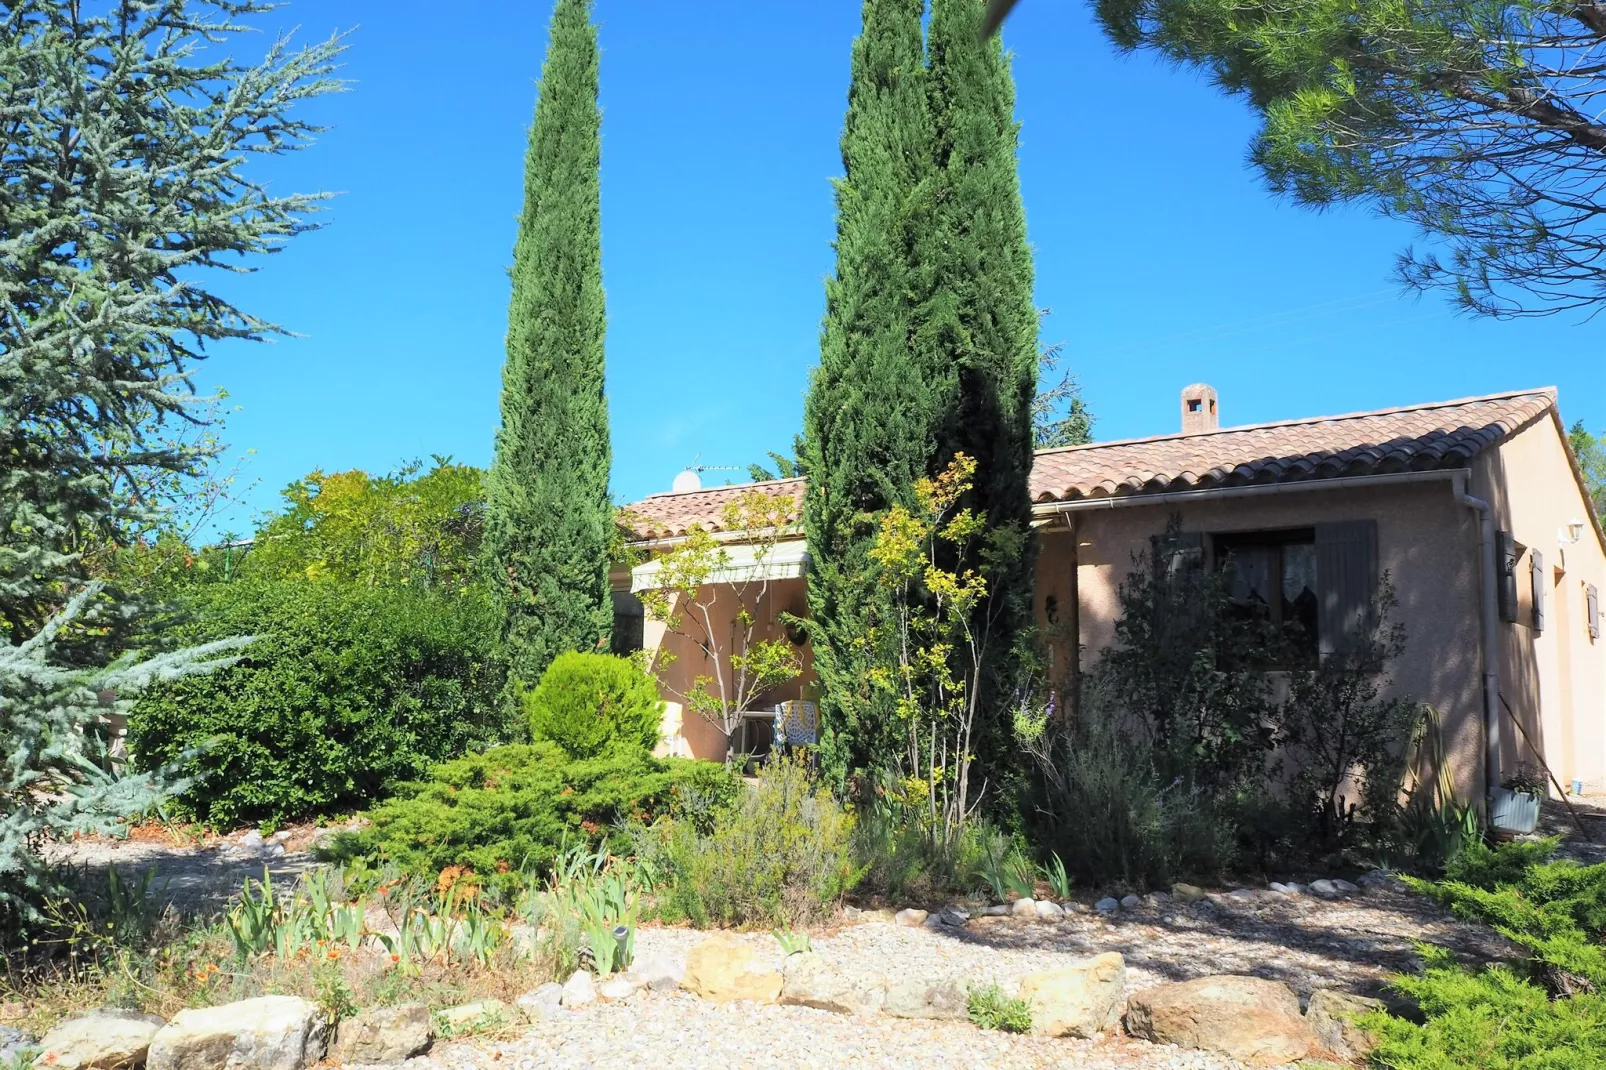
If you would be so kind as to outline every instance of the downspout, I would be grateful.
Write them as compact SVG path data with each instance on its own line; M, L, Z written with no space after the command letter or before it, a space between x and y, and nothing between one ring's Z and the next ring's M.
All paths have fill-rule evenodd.
M1481 569L1480 598L1485 736L1485 798L1491 806L1501 778L1500 722L1499 717L1500 689L1499 657L1498 575L1494 513L1488 502L1468 494L1466 472L1456 474L1454 489L1458 502L1476 512L1479 518L1479 553Z

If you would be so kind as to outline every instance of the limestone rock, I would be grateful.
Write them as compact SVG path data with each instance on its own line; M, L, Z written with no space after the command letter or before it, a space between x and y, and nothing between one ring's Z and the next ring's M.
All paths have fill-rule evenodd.
M1036 904L1033 898L1022 898L1014 901L1011 907L1011 914L1016 917L1025 918L1036 918Z
M1029 974L1022 982L1019 997L1031 1005L1034 1032L1055 1036L1091 1037L1114 1028L1120 1021L1125 1004L1126 969L1122 955L1112 952L1090 958L1074 960L1054 970Z
M981 916L988 917L999 917L1011 915L1012 907L1010 904L994 904L983 908L981 912Z
M1342 893L1330 879L1318 879L1309 885L1310 893L1324 899L1338 899Z
M420 1002L373 1008L340 1022L330 1052L330 1058L339 1063L371 1064L399 1063L426 1050L430 1045L433 1034L432 1022L428 1007Z
M1308 885L1296 882L1285 882L1284 887L1296 895L1301 895L1305 894L1310 890Z
M1375 1043L1375 1038L1357 1025L1355 1019L1369 1012L1386 1009L1383 1001L1368 997L1319 989L1311 994L1306 1013L1306 1021L1317 1041L1331 1053L1343 1059L1362 1059L1369 1055Z
M1341 893L1347 895L1351 895L1356 894L1360 890L1357 885L1349 881L1335 878L1331 882L1336 890Z
M968 995L964 988L954 980L935 982L919 980L906 980L894 984L886 990L882 1011L887 1015L902 1018L964 1021L968 1019Z
M1185 903L1193 903L1204 899L1206 895L1203 889L1191 884L1179 882L1172 885L1171 894L1175 900Z
M1268 883L1268 890L1277 895L1285 897L1289 897L1299 894L1294 889L1280 882L1273 881Z
M152 1037L146 1063L149 1070L298 1070L322 1059L327 1037L327 1025L315 1003L292 996L264 996L220 1006L181 1011Z
M1134 894L1129 894L1122 897L1119 904L1124 908L1130 909L1138 907L1142 901L1140 897Z
M560 998L560 1006L567 1008L574 1008L588 1005L596 1000L597 996L594 982L590 973L584 970L576 970L562 987Z
M970 912L961 908L951 906L942 910L937 916L940 923L949 927L962 927L967 923L971 916Z
M1061 905L1048 901L1038 901L1035 906L1036 917L1043 920L1052 920L1064 916L1065 912Z
M484 999L446 1008L437 1012L437 1019L445 1032L458 1033L497 1022L506 1023L513 1021L513 1016L507 1005L498 999Z
M750 1000L762 1003L774 1003L780 994L784 983L781 973L765 965L751 946L728 935L718 935L707 939L692 949L688 956L682 986L702 998L713 1001Z
M636 980L627 975L615 974L600 984L597 988L598 995L604 1000L610 1002L620 1002L628 999L639 991L641 986Z
M891 910L883 909L859 911L856 921L861 924L878 923L895 924L895 916Z
M897 912L894 916L894 920L898 925L912 928L921 926L928 919L928 912L917 908L906 908Z
M1106 897L1097 901L1094 905L1096 910L1102 913L1112 913L1120 908L1120 902L1112 897Z
M555 982L548 982L531 991L519 996L515 1001L516 1008L532 1023L550 1019L561 1008L562 986Z
M124 1010L109 1008L72 1017L60 1023L39 1041L38 1064L64 1070L120 1070L144 1065L152 1038L165 1023L160 1017Z
M1151 1041L1219 1052L1244 1062L1265 1065L1292 1062L1307 1055L1315 1043L1309 1026L1302 1017L1297 996L1282 983L1246 976L1220 975L1158 986L1135 993L1129 998L1126 1020L1129 1033Z
M673 991L679 986L685 972L685 963L683 959L666 954L649 954L636 957L629 972L643 987L658 991Z
M1167 892L1160 891L1150 893L1143 897L1143 901L1144 905L1156 909L1162 909L1170 904L1172 897Z
M779 1001L784 1004L804 1006L846 1014L863 1013L881 1001L874 993L876 989L884 987L879 981L852 980L843 975L815 952L802 952L788 957L785 963L783 983Z

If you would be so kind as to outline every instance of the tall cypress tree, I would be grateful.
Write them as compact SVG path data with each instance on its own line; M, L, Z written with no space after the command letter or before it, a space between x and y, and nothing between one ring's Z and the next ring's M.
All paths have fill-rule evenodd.
M927 474L934 449L933 418L941 407L929 384L929 366L918 345L931 276L920 258L921 236L931 227L931 128L921 26L923 0L864 0L861 33L854 42L848 108L840 145L845 173L837 183L836 273L826 284L827 304L820 359L805 406L804 465L809 475L804 517L811 558L809 589L812 646L822 689L822 753L827 769L839 777L885 753L891 713L867 683L872 656L865 643L867 623L878 594L865 566L876 514L898 502L911 504L913 482Z
M612 513L609 495L610 443L604 387L605 313L600 250L600 113L598 107L598 48L588 0L557 0L526 159L525 198L516 242L496 455L487 480L486 545L492 583L504 607L504 632L512 680L532 685L557 653L592 649L607 642L612 621L608 577Z
M985 514L997 544L1016 548L991 568L989 598L977 608L975 626L989 630L989 675L983 679L983 708L998 711L1015 681L1011 650L1030 623L1032 572L1028 483L1033 453L1033 402L1037 385L1039 316L1033 301L1033 267L1018 179L1013 80L998 38L979 36L983 0L933 0L929 32L929 78L938 208L934 226L926 233L925 256L935 274L925 327L937 366L954 369L959 381L939 425L939 461L961 451L978 461L975 483L967 505Z

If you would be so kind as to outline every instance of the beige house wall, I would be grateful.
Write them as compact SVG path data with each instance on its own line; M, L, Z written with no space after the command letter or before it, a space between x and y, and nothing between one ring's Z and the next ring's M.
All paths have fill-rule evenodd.
M644 627L644 644L650 672L658 679L660 692L668 704L660 753L711 760L724 760L727 742L721 728L702 714L686 709L686 700L699 676L715 676L715 658L704 651L693 637L703 638L704 627L686 620L677 632L649 618ZM749 608L758 623L753 638L754 642L787 638L780 614L806 615L806 582L800 578L771 581L761 596L757 584L748 585ZM731 681L729 657L738 626L737 617L741 605L734 588L727 585L709 585L708 614L712 634L721 641L718 666ZM755 697L749 708L762 709L801 697L802 688L813 680L812 655L806 642L796 647L804 675ZM709 684L710 692L718 693L717 685Z
M1559 420L1547 415L1474 461L1471 492L1492 502L1499 527L1511 532L1520 549L1516 569L1520 620L1501 624L1502 695L1564 788L1576 777L1590 793L1606 790L1606 734L1601 723L1606 715L1606 642L1588 635L1586 585L1606 591L1606 557L1587 502L1574 477ZM1508 770L1519 762L1535 763L1534 752L1507 715L1501 725L1502 762ZM1544 571L1545 626L1541 633L1533 629L1531 567L1533 550L1541 552ZM1582 523L1579 539L1574 542L1568 525Z

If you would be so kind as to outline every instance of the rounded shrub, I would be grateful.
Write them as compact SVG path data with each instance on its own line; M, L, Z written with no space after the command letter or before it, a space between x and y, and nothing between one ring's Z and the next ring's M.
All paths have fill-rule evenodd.
M558 656L547 669L537 686L522 698L534 739L555 742L571 759L593 758L618 746L650 750L658 744L664 706L654 682L633 660L605 654L570 652Z

